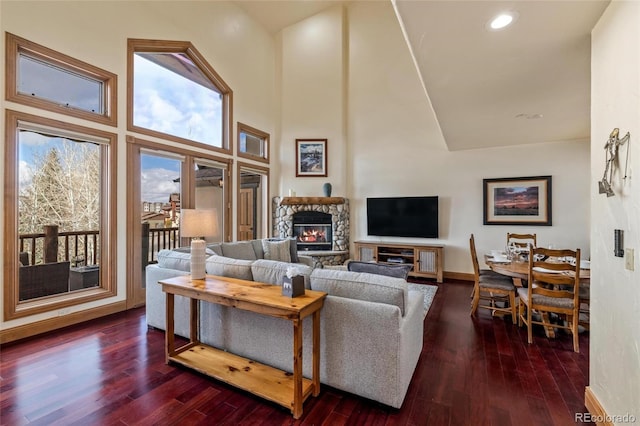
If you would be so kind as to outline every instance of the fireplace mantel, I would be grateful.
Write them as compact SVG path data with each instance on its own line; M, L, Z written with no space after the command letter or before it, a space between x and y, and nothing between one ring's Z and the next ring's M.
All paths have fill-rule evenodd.
M345 198L341 197L283 197L281 201L280 200L280 205L310 205L314 204L318 205L345 204Z

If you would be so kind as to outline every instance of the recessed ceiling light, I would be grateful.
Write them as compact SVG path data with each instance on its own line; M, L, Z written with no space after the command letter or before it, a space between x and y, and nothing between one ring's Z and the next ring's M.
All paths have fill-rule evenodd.
M543 117L543 115L538 113L534 114L520 113L515 116L515 118L538 119L544 118Z
M505 12L496 16L489 21L486 26L488 30L495 31L500 30L512 24L516 20L518 16L517 12Z

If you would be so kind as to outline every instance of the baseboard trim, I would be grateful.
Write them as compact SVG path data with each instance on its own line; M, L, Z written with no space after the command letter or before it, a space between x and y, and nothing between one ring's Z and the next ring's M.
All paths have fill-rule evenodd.
M475 278L474 279L474 274L467 273L453 272L449 272L445 271L443 275L445 279L448 279L462 281L469 281L473 282Z
M126 310L126 302L122 301L111 304L85 310L58 317L48 319L6 329L0 330L0 344L7 343L55 330L105 316Z
M609 421L610 418L600 403L595 395L592 391L588 385L585 389L585 406L589 412L592 418L592 421L595 421L597 425L610 426L614 426L614 423Z

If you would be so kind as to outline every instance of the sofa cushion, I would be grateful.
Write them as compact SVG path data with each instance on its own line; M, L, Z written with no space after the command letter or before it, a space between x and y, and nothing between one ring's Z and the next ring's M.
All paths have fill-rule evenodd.
M407 264L403 265L390 265L371 262L351 261L347 265L347 270L357 272L369 273L405 279L406 280L411 269L412 265Z
M253 277L251 269L251 265L255 261L251 260L236 259L217 255L211 255L206 261L205 267L207 274L229 277L253 281Z
M238 242L227 242L222 244L222 254L223 256L235 259L252 260L256 260L257 258L256 254L250 241L240 241Z
M399 307L402 315L404 316L405 310L405 301L408 300L408 286L406 281L400 278L356 272L315 268L312 272L310 279L311 290L322 291L334 296L395 305Z
M255 239L250 241L252 244L254 251L256 255L257 259L264 259L264 252L262 246L262 239Z
M215 254L222 256L223 255L222 248L222 243L209 243L211 244L207 244L207 249L211 250Z
M191 253L191 246L181 246L183 247L179 247L171 249L172 251L182 253ZM205 251L206 256L212 255L216 253L208 247L207 248L206 246Z
M264 259L268 260L272 260L286 262L288 263L291 262L290 247L290 240L286 239L278 241L263 239L262 243L264 254Z
M259 259L252 263L251 269L254 281L278 285L282 285L283 279L286 275L289 268L294 268L296 275L303 275L306 289L310 289L310 275L312 271L311 267L305 265L295 264L277 261L263 259Z
M158 266L164 268L190 272L191 257L190 253L181 252L176 250L171 250L163 249L158 252L157 256Z

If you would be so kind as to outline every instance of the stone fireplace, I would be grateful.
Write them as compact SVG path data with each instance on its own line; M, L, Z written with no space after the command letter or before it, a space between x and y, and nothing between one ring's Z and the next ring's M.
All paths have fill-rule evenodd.
M316 263L324 265L335 265L344 263L349 257L349 204L347 199L340 197L274 197L272 207L273 235L279 237L296 237L299 253L313 257Z

